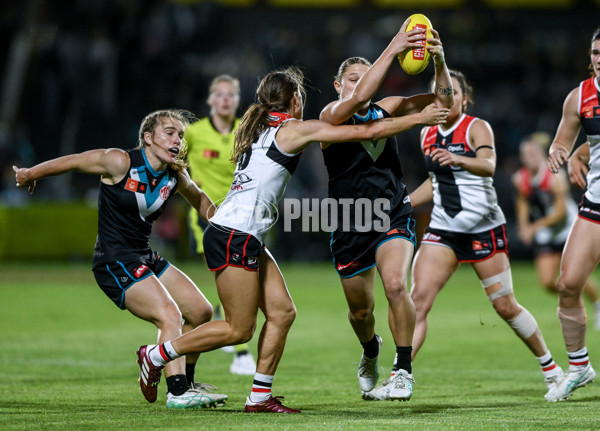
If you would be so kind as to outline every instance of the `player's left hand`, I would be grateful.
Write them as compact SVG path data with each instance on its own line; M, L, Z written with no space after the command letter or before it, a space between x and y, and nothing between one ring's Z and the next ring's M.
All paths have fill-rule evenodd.
M442 43L439 37L439 33L434 29L432 27L431 32L434 37L432 38L427 38L427 44L426 48L430 53L433 59L436 64L441 65L445 63L445 58Z

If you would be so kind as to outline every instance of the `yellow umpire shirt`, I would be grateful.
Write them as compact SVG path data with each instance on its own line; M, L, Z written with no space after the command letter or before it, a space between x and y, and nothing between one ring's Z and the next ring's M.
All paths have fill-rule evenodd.
M190 125L185 132L185 139L188 145L187 156L191 179L200 184L201 188L217 206L222 202L230 188L232 183L235 166L230 160L232 150L234 142L234 132L239 125L240 119L235 119L232 131L227 134L222 134L216 130L209 117L205 117ZM197 243L196 249L197 253L203 253L202 241L203 229L198 225L198 213L192 208L190 214L190 225Z

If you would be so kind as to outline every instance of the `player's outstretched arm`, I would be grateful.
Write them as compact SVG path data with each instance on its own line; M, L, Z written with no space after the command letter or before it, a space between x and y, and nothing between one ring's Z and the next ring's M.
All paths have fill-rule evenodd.
M81 153L73 154L61 157L44 162L29 168L20 168L13 166L17 187L27 187L30 194L34 191L37 180L51 176L57 176L71 171L75 171L84 173L101 175L104 181L110 183L115 184L123 178L129 168L130 161L129 156L126 152L120 149L113 148L111 149L104 149L92 150Z

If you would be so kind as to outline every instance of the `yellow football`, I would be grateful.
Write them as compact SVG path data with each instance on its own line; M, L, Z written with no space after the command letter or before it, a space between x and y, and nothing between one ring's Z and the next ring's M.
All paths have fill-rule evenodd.
M416 42L422 44L423 48L414 48L398 55L398 59L402 68L406 73L411 75L420 73L426 69L430 59L430 52L425 48L427 45L426 40L421 40ZM432 25L428 18L422 14L414 14L409 17L411 20L405 31L408 32L416 28L426 29L426 38L432 38L433 36L431 32Z

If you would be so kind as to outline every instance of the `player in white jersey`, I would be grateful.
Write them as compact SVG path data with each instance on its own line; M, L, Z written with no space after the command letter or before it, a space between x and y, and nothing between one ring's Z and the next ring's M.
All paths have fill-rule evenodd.
M562 252L571 227L577 216L577 206L570 193L569 183L563 171L554 176L547 165L545 155L551 142L551 136L544 132L536 132L525 138L520 144L520 156L523 167L514 174L512 180L517 194L515 202L519 237L524 244L533 248L538 278L541 284L548 292L558 293L556 283L560 267ZM590 279L585 283L584 292L595 308L595 327L600 330L600 302L595 284Z
M144 359L139 366L149 369L151 374L179 356L191 353L213 350L222 346L246 342L253 336L259 307L266 317L258 342L258 360L251 393L246 402L245 413L301 413L283 405L279 397L273 397L271 391L274 375L284 350L287 334L295 318L295 308L277 264L263 243L264 237L275 219L273 213L296 166L300 152L312 142L338 142L383 139L420 124L438 124L444 121L449 110L429 105L423 111L398 118L388 118L357 126L335 126L318 120L302 121L305 94L302 73L295 67L269 73L263 78L257 90L257 102L250 107L244 115L236 135L233 159L238 164L231 189L206 230L204 238L205 254L209 268L215 272L218 294L226 316L226 321L212 321L185 336L161 344L141 347ZM154 381L149 380L142 385L152 385Z
M425 230L421 244L413 262L411 295L416 309L416 325L413 339L414 357L424 343L427 329L427 317L437 296L461 262L471 263L485 292L497 313L526 345L539 361L548 389L552 389L564 373L554 362L533 316L517 302L513 291L505 228L505 218L497 203L496 193L492 181L496 163L493 131L486 121L466 114L468 104L472 98L472 91L462 73L450 70L455 99L446 124L424 128L421 135L423 151L430 178L410 195L412 206L418 206L433 199L434 205L430 226Z
M563 105L562 117L549 152L548 162L551 170L556 174L567 160L582 127L589 141L590 169L587 176L587 189L579 208L579 216L573 225L563 252L560 275L557 283L559 294L558 316L569 359L569 368L563 379L555 389L546 395L546 399L550 402L568 400L575 389L584 386L595 378L595 372L591 366L585 341L587 318L582 296L584 286L600 260L600 88L600 27L592 35L589 52L591 77L583 81L567 95Z

